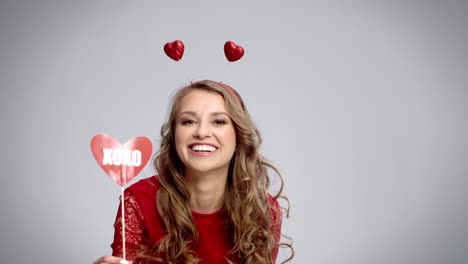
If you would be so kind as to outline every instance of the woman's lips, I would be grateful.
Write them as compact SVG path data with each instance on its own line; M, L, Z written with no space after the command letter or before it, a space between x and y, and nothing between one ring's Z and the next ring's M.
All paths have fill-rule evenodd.
M205 157L211 155L217 151L217 147L211 144L203 143L195 143L189 145L189 150L192 155Z

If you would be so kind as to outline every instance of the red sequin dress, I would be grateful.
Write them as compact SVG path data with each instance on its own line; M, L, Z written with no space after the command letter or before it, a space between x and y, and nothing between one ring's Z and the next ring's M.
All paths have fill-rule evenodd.
M130 260L134 260L138 253L136 250L137 245L154 245L163 237L164 233L163 222L158 212L156 205L156 193L159 187L159 183L156 177L153 176L148 178L140 180L126 189L124 195L125 206L124 208L126 232L125 234L126 248L126 259ZM192 212L193 219L199 233L199 245L196 251L197 257L201 259L200 264L218 264L227 263L228 253L233 245L232 241L226 229L224 218L222 213L220 211L210 214L203 214ZM121 206L120 204L115 223L114 241L111 245L113 251L112 255L122 257L123 255L121 213ZM273 231L278 242L280 236L281 228L280 224L278 229ZM277 247L273 252L273 258L275 263L278 251ZM270 198L270 202L278 208L278 203Z

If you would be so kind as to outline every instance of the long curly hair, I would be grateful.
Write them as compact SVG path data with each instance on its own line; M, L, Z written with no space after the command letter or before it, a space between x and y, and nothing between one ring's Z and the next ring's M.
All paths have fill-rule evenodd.
M147 259L152 256L154 260L164 263L199 263L195 251L199 237L189 206L190 194L186 188L183 172L183 164L176 151L174 138L177 113L183 98L194 89L198 89L217 93L223 97L225 106L232 121L236 132L237 143L234 155L230 163L222 210L226 217L226 224L234 245L230 253L234 258L236 262L248 264L261 263L273 263L273 252L280 247L290 247L291 255L284 263L292 259L294 252L291 243L277 243L280 233L276 234L270 230L280 230L282 212L280 207L273 207L269 199L277 203L277 198L287 198L282 195L283 185L283 179L277 168L267 161L258 151L262 141L260 133L253 122L240 96L234 89L221 83L207 80L193 83L177 91L173 97L167 122L163 124L160 131L162 139L159 150L154 159L153 165L158 174L161 187L157 195L157 202L165 227L165 235L157 244L146 250L143 256ZM267 191L270 185L269 170L273 171L280 180L279 191L271 197ZM282 208L289 212L289 201L287 208Z

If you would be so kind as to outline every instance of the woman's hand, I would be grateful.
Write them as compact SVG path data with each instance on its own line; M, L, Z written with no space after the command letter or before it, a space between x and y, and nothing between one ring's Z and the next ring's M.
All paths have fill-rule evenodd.
M93 264L121 264L121 260L123 260L123 259L118 257L112 256L103 256L93 262ZM131 264L134 262L130 261L126 261L128 262L123 262L126 263Z

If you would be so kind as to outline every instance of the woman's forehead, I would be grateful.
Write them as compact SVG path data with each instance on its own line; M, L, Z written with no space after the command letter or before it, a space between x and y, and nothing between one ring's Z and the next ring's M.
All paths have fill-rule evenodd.
M180 104L180 108L189 107L220 107L225 109L224 99L221 95L216 92L201 90L197 89L190 92L183 97Z
M224 99L219 93L215 92L198 89L195 89L184 96L181 100L177 110L178 115L179 115L185 112L197 113L201 112L220 113L228 113L225 104Z

